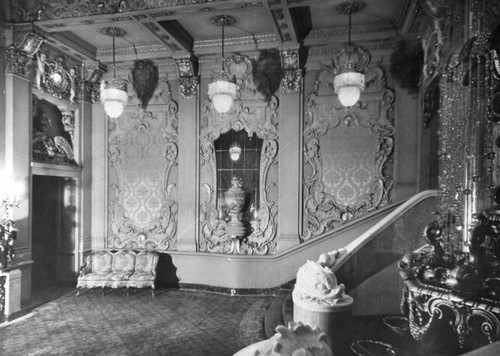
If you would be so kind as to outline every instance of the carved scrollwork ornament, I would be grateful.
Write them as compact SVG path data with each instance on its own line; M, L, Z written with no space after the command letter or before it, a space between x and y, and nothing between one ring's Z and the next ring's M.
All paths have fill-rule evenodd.
M178 136L176 131L177 123L177 105L168 96L164 115L141 110L132 117L124 116L117 128L109 137L108 156L108 161L116 174L116 183L109 184L114 192L110 200L110 221L108 243L109 248L133 248L167 250L176 250L177 216L178 212L176 176L172 176L172 168L177 164L178 148L177 144Z
M277 185L275 166L278 146L277 142L278 134L276 121L278 101L276 97L270 94L268 87L257 93L254 81L257 75L260 83L267 83L262 74L254 73L253 62L246 56L234 56L226 62L229 74L235 74L238 86L237 98L229 112L223 115L216 113L208 99L202 102L202 106L200 122L201 129L200 136L200 169L201 173L200 188L201 196L200 233L199 250L216 253L231 253L234 249L234 241L226 232L226 223L221 217L221 212L217 206L217 168L214 142L222 134L231 130L238 131L245 130L250 135L255 135L264 140L260 158L259 182L259 207L256 211L256 217L249 223L253 226L251 233L240 241L240 245L237 251L244 254L268 254L276 252L276 227L277 207L275 202Z
M312 94L306 98L306 105L304 133L304 200L305 226L302 240L308 240L389 203L389 198L393 183L391 176L387 171L394 146L393 136L394 132L392 110L395 94L385 86L385 77L382 69L374 67L366 71L367 83L367 90L375 99L363 99L355 106L347 109L333 99L330 87L333 74L330 70L326 70L317 76ZM356 150L323 148L331 142L338 142L340 138L335 135L355 135L366 137ZM355 160L364 162L353 168L358 172L346 174L344 166ZM369 141L373 147L363 147ZM364 179L351 178L360 175ZM332 137L326 135L333 135L336 139L332 141ZM331 152L337 152L335 157Z
M199 82L199 77L188 77L186 78L179 78L179 88L180 96L184 99L195 98L198 96Z
M296 93L300 93L302 88L303 74L303 70L298 69L296 70L287 70L283 71L283 75L281 83L281 91L287 94Z
M5 74L14 74L26 79L30 79L32 63L32 59L24 52L19 50L12 45L5 48Z
M409 328L412 336L415 340L422 341L431 331L431 329L437 325L436 321L446 319L455 331L458 343L461 349L465 349L471 339L476 337L475 331L480 331L487 339L489 343L495 342L500 336L500 323L496 314L485 308L478 307L473 307L463 304L458 300L456 302L438 297L433 297L423 294L409 292L407 295L408 299L409 315ZM473 320L480 321L480 330L474 329Z

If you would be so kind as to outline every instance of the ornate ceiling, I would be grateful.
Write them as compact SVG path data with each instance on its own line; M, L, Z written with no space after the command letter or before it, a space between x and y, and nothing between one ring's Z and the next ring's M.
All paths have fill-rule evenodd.
M221 56L221 28L211 22L213 16L223 14L232 15L236 21L235 25L225 27L225 53L238 52L254 53L301 44L312 53L338 48L347 43L349 15L339 13L339 7L345 0L193 0L12 0L1 5L5 14L12 14L4 20L18 25L30 23L52 43L78 59L99 60L107 64L112 63L112 38L105 34L105 28L111 26L120 28L125 31L125 35L116 39L116 61L142 59L166 59L191 53L198 57ZM413 0L363 0L360 11L352 15L352 41L358 45L370 48L391 48L398 36L412 36L418 23L418 7Z

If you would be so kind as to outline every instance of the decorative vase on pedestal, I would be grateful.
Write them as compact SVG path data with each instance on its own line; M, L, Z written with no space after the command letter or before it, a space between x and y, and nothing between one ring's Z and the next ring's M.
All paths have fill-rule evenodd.
M224 194L225 200L228 207L228 211L230 216L230 220L226 227L226 232L232 241L231 252L239 253L239 245L240 241L239 239L245 236L246 228L244 224L241 220L241 214L245 201L245 192L242 186L242 182L241 178L234 176L231 181L232 186Z

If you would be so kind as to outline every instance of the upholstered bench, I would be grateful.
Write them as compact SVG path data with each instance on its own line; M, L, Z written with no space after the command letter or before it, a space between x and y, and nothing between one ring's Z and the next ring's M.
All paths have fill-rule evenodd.
M77 283L78 295L81 289L101 287L104 295L104 287L118 288L127 287L127 297L129 294L129 288L145 288L150 287L154 298L156 271L159 257L159 253L155 251L115 250L95 250L86 256L84 265L80 269Z

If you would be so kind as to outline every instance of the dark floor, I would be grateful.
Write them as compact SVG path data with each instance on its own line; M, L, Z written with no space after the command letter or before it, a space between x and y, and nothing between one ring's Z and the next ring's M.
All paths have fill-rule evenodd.
M165 355L183 356L210 355L231 355L248 345L272 336L277 325L287 324L293 317L289 290L284 290L276 295L233 296L226 294L192 290L172 289L158 290L154 299L148 290L141 290L127 297L125 290L107 290L103 297L99 289L76 296L74 288L63 288L53 287L35 295L33 301L16 319L0 324L0 355ZM408 333L400 335L389 328L383 321L381 316L354 317L350 325L340 325L335 333L333 350L335 356L365 355L370 356L451 356L461 354L450 348L438 348L429 340L425 343L416 343ZM440 335L440 339L446 338L446 335Z
M125 290L107 290L104 298L98 290L76 296L73 290L57 299L37 307L24 316L0 325L0 355L185 355L231 355L247 345L265 339L263 323L265 312L274 298L271 296L232 296L201 291L171 290L158 290L154 299L148 291L139 291L127 297Z

